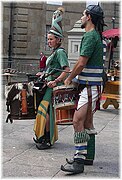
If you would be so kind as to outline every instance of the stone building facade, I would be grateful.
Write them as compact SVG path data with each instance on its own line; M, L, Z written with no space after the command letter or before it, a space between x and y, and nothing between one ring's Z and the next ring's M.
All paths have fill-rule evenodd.
M26 65L28 64L33 66L33 72L38 71L38 67L40 55L41 51L48 56L51 52L47 45L46 36L51 24L53 12L61 5L51 5L44 2L34 2L26 3L14 2L10 3L6 2L2 3L3 9L2 8L3 14L3 43L2 47L3 59L3 68L7 68L9 63L13 68L18 68L24 64L24 71L32 71L31 67ZM68 37L67 32L72 29L74 25L81 17L82 13L86 6L86 2L75 2L77 3L72 2L62 2L62 6L64 7L65 11L62 23L63 27L64 35L63 47L68 51ZM119 2L108 2L110 1L101 3L101 5L104 11L105 19L105 23L109 26L105 29L110 29L114 27L119 28L119 22L120 6ZM119 58L119 49L118 47L114 55L117 58ZM114 24L112 22L112 17L116 18ZM119 43L118 46L119 47Z

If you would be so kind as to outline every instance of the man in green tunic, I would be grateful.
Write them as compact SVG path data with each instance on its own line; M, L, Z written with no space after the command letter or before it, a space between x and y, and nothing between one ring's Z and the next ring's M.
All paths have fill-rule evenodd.
M98 5L89 5L83 13L83 17L82 15L81 20L82 23L81 28L85 28L86 33L84 35L81 42L80 50L80 54L79 58L74 67L71 73L65 81L65 85L69 85L72 81L73 80L78 83L83 87L84 86L79 95L79 99L77 107L77 109L74 114L73 120L74 132L74 138L75 150L76 150L72 161L66 160L68 164L65 166L62 165L61 168L62 171L70 172L75 174L82 173L84 172L84 168L85 160L87 156L87 147L89 142L92 137L89 135L94 132L93 119L93 113L97 110L97 105L98 101L99 103L102 86L103 59L102 36L103 27L104 23L103 18L103 12L100 6ZM92 142L90 143L93 143L93 139Z

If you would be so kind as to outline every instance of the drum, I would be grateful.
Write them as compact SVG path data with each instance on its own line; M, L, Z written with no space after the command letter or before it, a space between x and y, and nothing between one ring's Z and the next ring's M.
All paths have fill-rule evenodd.
M55 109L75 109L77 105L79 95L79 91L78 91L77 87L72 84L67 86L64 85L55 87L54 89L53 87L53 104Z
M26 114L27 114L27 93L26 89L22 89L21 92L21 103L22 109L21 110L23 115Z
M9 113L8 117L7 117L6 121L7 123L9 118L11 123L13 121L11 120L22 119L35 119L36 115L37 104L35 105L34 93L33 91L34 83L32 82L24 82L20 83L21 82L17 83L12 83L8 85L5 86L5 96L6 100L7 110ZM41 95L39 96L36 95L36 99L39 99ZM39 102L38 103L39 105Z
M55 117L56 121L56 124L59 125L72 125L73 123L73 117L75 109L65 109L67 110L63 109L56 109L55 113L56 113Z

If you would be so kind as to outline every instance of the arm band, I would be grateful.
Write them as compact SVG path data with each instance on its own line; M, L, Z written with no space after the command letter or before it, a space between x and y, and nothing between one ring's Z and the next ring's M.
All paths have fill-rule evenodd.
M62 81L62 80L58 78L54 80L56 81L55 82L57 83Z

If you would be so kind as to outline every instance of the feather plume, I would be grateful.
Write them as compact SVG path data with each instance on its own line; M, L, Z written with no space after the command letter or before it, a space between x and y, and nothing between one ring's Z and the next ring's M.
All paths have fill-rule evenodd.
M63 13L65 12L65 9L62 7L60 7L57 9Z

